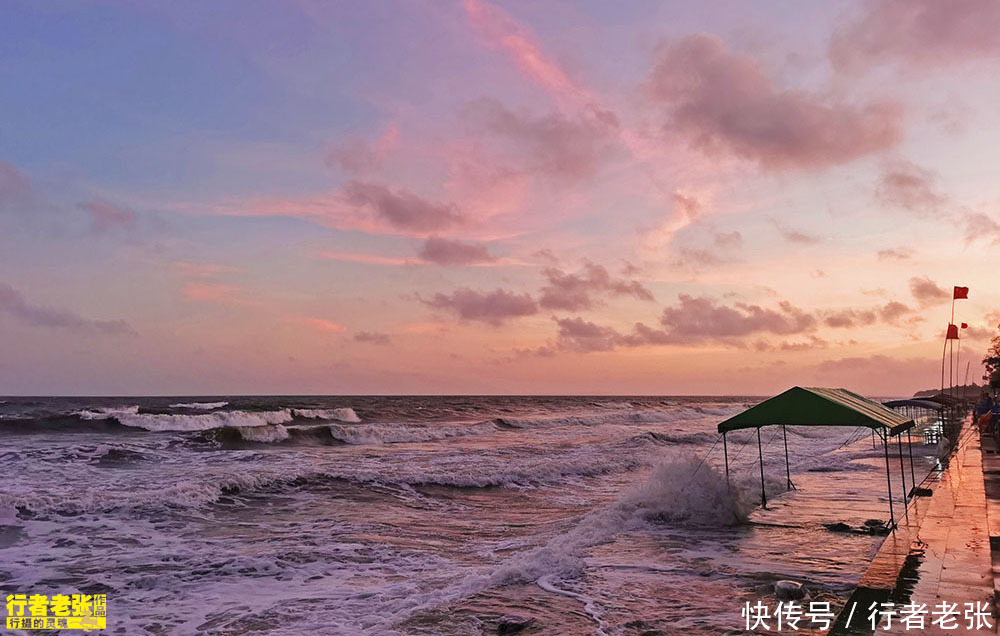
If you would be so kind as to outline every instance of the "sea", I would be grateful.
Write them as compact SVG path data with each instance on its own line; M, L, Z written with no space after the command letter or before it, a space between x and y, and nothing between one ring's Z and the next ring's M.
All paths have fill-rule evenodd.
M865 429L800 427L763 429L761 437L767 508L762 508L756 431L730 432L724 450L716 425L760 400L753 397L427 397L204 396L200 397L0 398L0 587L4 594L105 594L109 634L220 634L470 635L508 633L568 635L743 634L749 605L775 605L774 583L790 579L806 586L805 602L839 612L882 540L879 535L828 530L833 522L861 528L867 519L889 519L884 449ZM917 435L912 448L889 446L895 515L902 514L902 479L919 481L937 466L938 449ZM806 623L797 633L825 633L822 623Z

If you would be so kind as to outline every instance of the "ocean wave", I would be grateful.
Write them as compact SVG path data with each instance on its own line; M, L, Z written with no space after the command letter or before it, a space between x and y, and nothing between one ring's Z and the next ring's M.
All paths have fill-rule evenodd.
M185 402L170 404L169 408L179 408L203 410L211 410L227 406L230 402L224 401L218 402L195 402L183 403Z
M139 411L139 406L134 405L132 406L108 407L89 409L74 412L73 414L84 420L99 420L116 419L120 416L125 415L136 415Z
M289 433L287 428L280 424L276 424L268 426L238 427L237 429L244 440L252 442L265 443L274 443L283 441L289 439Z
M292 413L295 417L305 419L317 419L346 422L360 422L361 420L352 408L346 408L322 409L292 409Z
M236 427L241 428L264 427L270 425L292 422L292 415L288 408L275 411L217 411L209 413L185 415L181 414L119 414L114 417L124 426L159 432L181 432L202 431L218 428Z
M329 430L332 437L345 443L353 445L417 442L426 442L458 437L485 435L497 432L497 428L490 422L466 426L428 426L414 427L375 425L353 426L329 425Z

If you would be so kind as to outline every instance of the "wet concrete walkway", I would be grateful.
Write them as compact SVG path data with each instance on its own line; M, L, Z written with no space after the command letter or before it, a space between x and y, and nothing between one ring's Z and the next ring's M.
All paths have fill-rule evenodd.
M900 513L901 499L897 500L898 529L886 538L830 634L872 634L869 606L873 603L892 602L897 610L910 603L926 606L924 627L918 629L914 622L909 629L894 616L888 626L884 618L876 634L998 634L994 599L995 573L1000 573L1000 549L994 557L990 542L1000 547L1000 454L995 455L992 440L984 440L988 447L984 457L978 429L966 426L955 450L942 470L934 470L919 486L933 492L928 496L916 496L911 499L904 515ZM985 604L991 629L966 620L966 603ZM950 622L933 624L934 619L940 619L942 602L957 605L958 614L950 630ZM854 613L848 626L846 620L855 602Z

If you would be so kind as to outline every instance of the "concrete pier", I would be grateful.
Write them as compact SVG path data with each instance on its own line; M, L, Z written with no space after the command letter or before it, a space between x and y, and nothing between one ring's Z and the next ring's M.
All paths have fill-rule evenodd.
M977 427L965 426L955 449L941 469L933 471L919 486L933 492L928 496L915 496L910 500L906 515L897 513L898 528L886 538L830 633L834 636L853 634L997 634L996 583L1000 569L1000 456L992 439L981 440ZM873 633L869 619L871 603L894 603L896 610L907 604L926 605L925 627L909 630L894 617L888 626L884 620ZM966 616L966 603L983 603L989 608L991 629L980 625L970 628ZM932 624L942 602L958 605L957 627L948 630L941 624Z

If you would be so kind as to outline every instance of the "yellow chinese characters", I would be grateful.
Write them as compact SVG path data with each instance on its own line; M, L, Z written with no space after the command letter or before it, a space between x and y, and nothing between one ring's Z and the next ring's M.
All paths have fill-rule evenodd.
M81 629L86 631L107 628L107 602L106 595L74 594L70 595L58 594L50 596L37 594L11 594L6 596L6 629Z

